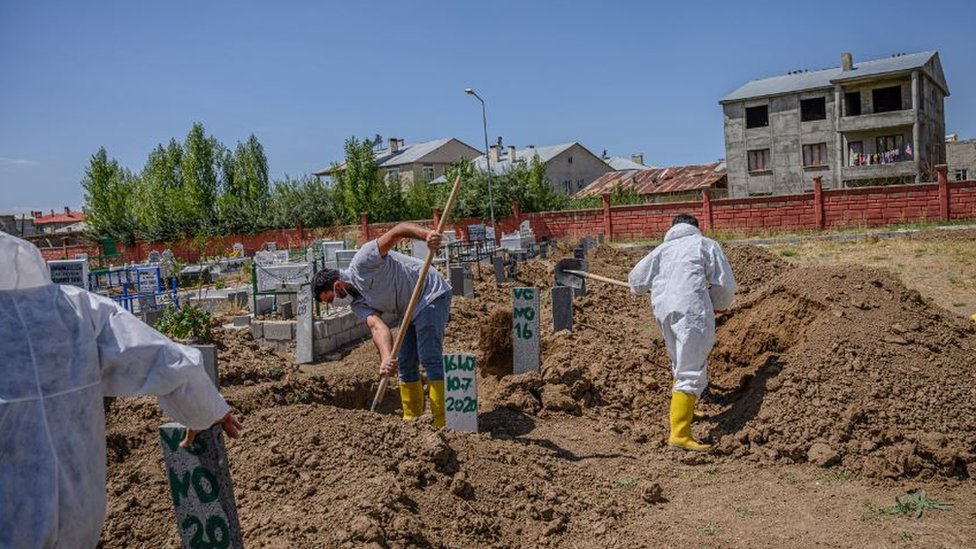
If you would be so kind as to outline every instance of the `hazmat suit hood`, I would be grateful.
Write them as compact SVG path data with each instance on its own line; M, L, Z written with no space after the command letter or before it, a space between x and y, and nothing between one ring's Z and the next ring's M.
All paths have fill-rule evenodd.
M21 239L0 231L0 285L0 290L9 290L24 289L47 285L51 283L49 272L46 264L39 250L33 245Z
M204 372L199 350L176 344L109 299L74 286L52 284L43 257L33 244L0 232L0 351L0 548L89 548L97 546L104 518L106 499L106 454L103 396L157 395L162 411L177 421L196 430L208 427L228 413L229 407Z

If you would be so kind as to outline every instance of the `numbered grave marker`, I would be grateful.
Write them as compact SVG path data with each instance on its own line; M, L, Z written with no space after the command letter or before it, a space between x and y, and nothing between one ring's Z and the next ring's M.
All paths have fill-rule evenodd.
M445 399L446 425L451 430L467 432L478 432L478 407L477 374L475 356L471 354L458 353L444 355L444 364L446 395Z
M313 362L313 336L312 299L312 286L309 284L304 284L299 289L297 295L297 301L296 314L297 318L296 331L296 351L295 353L296 363L301 364L309 363Z
M540 321L540 302L538 289L531 287L518 287L513 289L513 368L515 375L531 371L539 372L541 352L539 335Z
M243 548L242 539L221 427L216 425L198 434L193 444L188 448L180 448L179 444L185 434L185 427L177 423L166 423L159 428L166 472L174 505L176 520L183 548Z

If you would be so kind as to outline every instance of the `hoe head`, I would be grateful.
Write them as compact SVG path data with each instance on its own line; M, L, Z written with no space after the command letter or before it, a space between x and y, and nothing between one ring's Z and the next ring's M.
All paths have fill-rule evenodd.
M554 268L555 279L558 284L578 289L582 287L585 276L588 269L588 263L586 259L567 258L559 261Z

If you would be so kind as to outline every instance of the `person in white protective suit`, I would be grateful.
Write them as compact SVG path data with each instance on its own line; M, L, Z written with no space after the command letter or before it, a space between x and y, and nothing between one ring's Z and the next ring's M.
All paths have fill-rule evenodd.
M636 265L629 275L629 284L634 295L650 292L652 309L663 336L672 364L674 382L670 411L670 428L669 445L690 450L704 451L711 447L697 442L690 436L695 403L707 386L707 358L715 342L715 313L731 306L735 290L734 274L728 261L717 242L703 236L698 227L698 219L689 215L678 215L674 219L661 244L655 248Z
M183 445L191 443L197 431L219 422L228 436L238 437L240 424L202 368L202 357L197 350L174 343L111 301L76 287L51 284L47 267L37 247L0 231L0 443L0 547L95 547L99 540L106 508L106 452L103 396L157 395L162 411L189 428Z

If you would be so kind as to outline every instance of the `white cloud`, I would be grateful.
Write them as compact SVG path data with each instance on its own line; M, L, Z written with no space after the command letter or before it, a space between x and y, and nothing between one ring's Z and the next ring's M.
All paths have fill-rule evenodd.
M38 164L38 162L32 160L15 158L4 157L0 157L0 165L7 166L34 166Z

